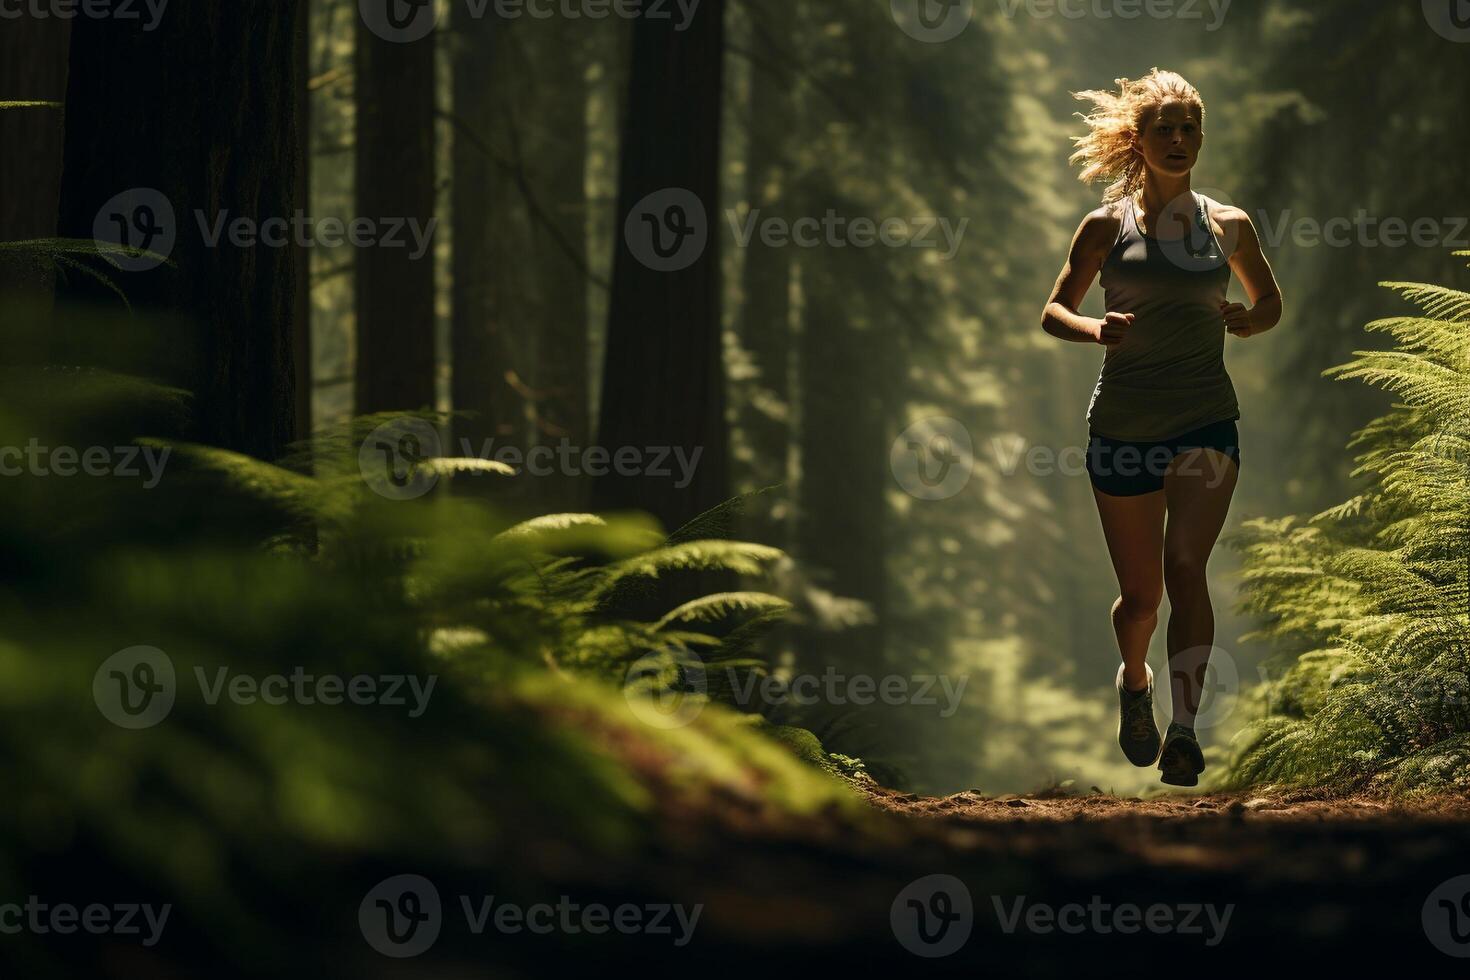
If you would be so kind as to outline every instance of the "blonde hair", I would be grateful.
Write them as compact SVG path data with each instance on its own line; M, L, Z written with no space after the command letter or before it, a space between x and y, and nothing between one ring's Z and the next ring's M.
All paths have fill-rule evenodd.
M1073 93L1075 99L1094 102L1094 110L1083 118L1088 127L1086 135L1072 138L1077 147L1068 163L1084 163L1079 179L1087 183L1110 180L1103 198L1103 204L1113 203L1131 194L1142 182L1145 166L1142 156L1133 151L1133 138L1147 126L1150 115L1169 101L1183 102L1195 110L1202 128L1206 109L1198 90L1179 74L1154 67L1146 76L1136 80L1122 78L1114 79L1119 91L1090 90Z

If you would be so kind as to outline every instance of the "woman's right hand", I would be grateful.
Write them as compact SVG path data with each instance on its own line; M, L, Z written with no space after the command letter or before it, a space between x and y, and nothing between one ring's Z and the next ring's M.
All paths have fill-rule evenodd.
M1129 314L1109 312L1104 320L1099 323L1097 342L1108 347L1114 347L1122 342L1135 318L1135 314Z

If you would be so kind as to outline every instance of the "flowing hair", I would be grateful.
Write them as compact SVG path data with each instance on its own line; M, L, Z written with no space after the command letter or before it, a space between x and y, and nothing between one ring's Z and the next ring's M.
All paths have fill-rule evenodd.
M1205 105L1197 89L1177 73L1156 68L1138 80L1114 79L1119 91L1090 90L1073 93L1073 98L1094 103L1093 111L1083 118L1089 130L1085 135L1073 138L1076 148L1068 163L1084 163L1078 178L1087 183L1110 181L1102 199L1104 204L1114 203L1132 193L1142 182L1144 167L1143 157L1133 151L1133 138L1147 126L1151 114L1170 101L1182 102L1193 108L1203 128Z

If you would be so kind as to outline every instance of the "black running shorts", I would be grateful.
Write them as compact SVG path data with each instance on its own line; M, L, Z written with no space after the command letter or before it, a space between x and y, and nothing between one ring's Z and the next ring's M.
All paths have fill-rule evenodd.
M1113 496L1136 496L1160 490L1164 487L1164 475L1175 456L1189 449L1208 448L1217 450L1230 458L1238 470L1240 458L1236 420L1229 419L1204 426L1168 440L1153 442L1121 441L1091 432L1087 455L1087 468L1092 485L1101 492ZM1219 474L1218 465L1205 458L1197 468L1207 477Z

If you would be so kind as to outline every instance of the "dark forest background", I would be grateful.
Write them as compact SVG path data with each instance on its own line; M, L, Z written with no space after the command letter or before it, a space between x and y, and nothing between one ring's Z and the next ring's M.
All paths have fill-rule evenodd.
M1463 817L1470 780L1470 217L1465 178L1470 41L1463 0L1270 0L1161 5L1170 16L1121 16L1129 0L1082 5L996 0L702 0L643 16L507 14L470 0L172 0L155 17L44 16L0 6L0 780L0 921L13 897L171 903L166 946L113 934L0 936L5 975L540 975L551 958L645 970L661 938L455 932L422 961L382 929L431 881L453 917L454 895L708 903L701 941L672 954L696 970L912 963L899 901L946 868L982 894L1240 901L1232 948L1257 967L1264 949L1420 949L1441 877L1464 864L1464 825L1361 820L1338 836L1309 808L1258 820L1254 812L1346 797L1374 815L1399 796ZM1104 351L1045 335L1040 314L1080 219L1100 201L1067 164L1083 107L1072 95L1158 66L1190 78L1209 107L1195 189L1250 213L1280 281L1287 315L1276 330L1225 346L1241 405L1242 477L1211 573L1217 645L1198 726L1208 763L1200 796L1168 793L1117 752L1111 606L1117 590L1086 475L1055 466L1086 443L1085 412ZM433 680L416 714L386 704L211 696L195 677L274 678ZM982 967L1057 971L1121 947L991 930L970 948ZM231 226L295 218L313 241L233 241ZM329 244L365 220L361 243Z
M1354 486L1345 442L1389 400L1321 377L1362 345L1361 324L1397 308L1378 280L1448 281L1458 264L1450 247L1312 247L1279 230L1298 218L1450 216L1466 209L1455 103L1470 77L1468 52L1427 27L1418 2L1235 2L1222 20L1032 16L983 2L957 39L926 44L900 29L887 1L704 0L686 31L670 20L471 17L463 4L443 5L435 32L410 44L382 40L349 1L176 6L153 32L90 20L7 22L0 75L7 98L64 101L65 109L4 113L2 239L90 238L99 208L122 188L156 188L181 216L171 266L118 277L127 304L181 315L204 328L178 340L170 370L195 392L191 436L272 461L309 433L370 412L441 411L447 456L509 446L698 447L693 482L557 474L469 484L511 514L640 509L672 529L733 496L775 487L748 502L733 533L790 553L779 575L797 615L764 648L777 670L968 677L962 709L952 718L932 707L808 710L800 720L828 746L919 787L1016 789L1079 776L1124 790L1139 780L1095 734L1107 721L1114 649L1105 614L1116 590L1085 478L1014 469L1017 448L1078 446L1101 351L1061 346L1038 330L1038 313L1077 221L1097 200L1066 166L1079 106L1068 94L1162 66L1182 72L1203 91L1209 110L1198 188L1267 218L1256 220L1289 302L1288 320L1267 338L1228 345L1227 362L1241 396L1246 467L1230 522L1325 508ZM381 248L207 249L187 218L196 208L262 217L301 210L316 220L374 214L437 222L428 255ZM738 241L747 218L820 218L831 210L845 218L942 218L963 229L958 248L797 248ZM973 475L957 496L929 501L906 493L889 463L899 433L933 415L958 419L971 439ZM637 203L667 188L689 189L703 206L708 245L690 268L653 270L631 252L624 222ZM1260 679L1258 651L1237 642L1250 621L1231 612L1237 558L1221 550L1211 568L1219 615L1217 639L1246 685ZM60 295L121 307L110 285L73 272L55 284ZM1220 711L1221 742L1244 719Z

